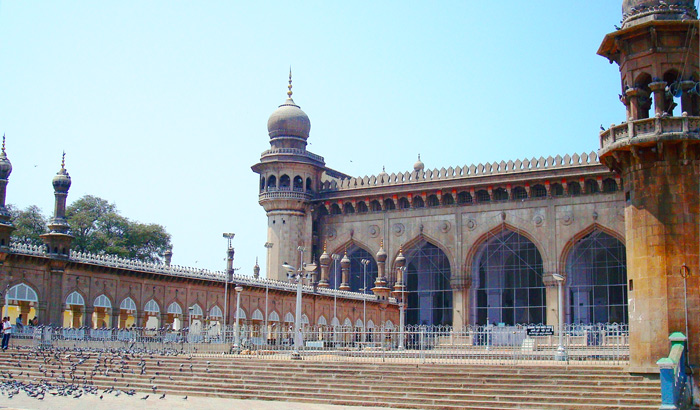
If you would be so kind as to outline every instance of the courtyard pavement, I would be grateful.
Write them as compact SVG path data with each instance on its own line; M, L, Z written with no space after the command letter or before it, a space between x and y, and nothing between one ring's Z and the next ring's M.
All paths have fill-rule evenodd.
M77 399L70 397L55 397L48 394L42 401L29 397L23 392L10 399L4 395L0 395L0 409L7 410L111 410L138 409L166 409L170 410L189 409L205 410L212 409L257 410L388 410L388 407L363 407L276 401L246 400L203 397L189 397L185 401L181 395L169 396L161 400L159 394L151 394L147 400L140 400L146 393L138 393L132 397L121 395L117 397L105 395L101 401L98 396L91 395L83 396Z

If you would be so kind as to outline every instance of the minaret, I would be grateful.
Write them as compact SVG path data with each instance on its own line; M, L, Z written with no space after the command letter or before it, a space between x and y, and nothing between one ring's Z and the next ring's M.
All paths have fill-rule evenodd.
M686 314L688 319L691 364L700 365L700 306L698 245L699 241L700 119L699 99L700 83L698 60L698 21L694 1L624 0L623 5L623 19L621 29L606 36L598 53L619 65L622 87L620 99L626 108L626 121L601 132L599 157L609 168L621 174L624 184L630 339L630 372L658 372L657 360L669 354L669 333L678 331L686 333ZM687 283L687 307L686 311L683 273L687 268L691 274Z
M383 247L383 239L380 243L380 248L376 255L376 259L378 268L378 272L377 277L375 281L374 287L370 290L381 299L387 299L390 293L391 293L391 289L387 287L386 268L386 260L388 256L386 252Z
M262 153L260 162L252 167L253 171L260 175L259 203L265 210L268 218L267 241L271 246L267 247L267 271L271 279L288 280L280 266L285 262L297 266L301 263L310 263L313 258L313 223L311 202L320 187L321 174L326 170L323 158L306 150L311 125L308 117L292 99L292 78L290 69L287 99L269 117L267 126L271 148ZM299 246L306 248L303 261L299 261Z
M12 171L12 167L11 163L7 157L5 149L5 136L3 133L2 144L2 148L0 152L0 252L6 252L9 248L11 234L15 229L10 219L10 215L5 205L6 199L6 190L9 177Z
M258 263L258 259L256 256L256 261L254 266L253 269L253 277L258 280L260 272L260 267Z
M318 284L318 287L327 288L330 286L329 281L329 268L332 261L331 257L327 252L327 244L324 242L323 252L319 259L321 274L321 278Z
M344 255L340 261L342 282L338 288L339 290L348 291L352 290L349 284L350 279L349 276L349 269L351 264L351 260L349 258L347 254L347 250L346 248Z
M70 228L66 218L66 202L69 189L71 185L71 180L70 176L65 168L65 151L62 158L61 168L52 181L54 189L55 200L54 215L49 224L49 233L41 235L47 247L47 252L51 257L60 258L68 258L70 254L70 247L73 237L68 233Z

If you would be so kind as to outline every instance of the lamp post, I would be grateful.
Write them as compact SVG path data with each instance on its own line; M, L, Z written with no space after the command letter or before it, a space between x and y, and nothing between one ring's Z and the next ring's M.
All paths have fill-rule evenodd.
M192 339L191 335L192 323L192 314L194 309L191 305L188 309L189 316L188 317L188 339L191 343Z
M233 259L235 252L232 246L232 240L236 233L223 233L223 237L228 240L227 257L227 266L225 282L225 298L224 315L223 322L224 340L225 340L227 328L228 306L228 283L232 280L233 268Z
M297 289L295 323L294 334L295 332L294 343L294 351L292 354L292 359L301 359L299 351L301 350L303 342L302 338L301 327L302 303L302 291L303 279L315 270L316 266L312 264L307 266L304 265L303 260L303 255L306 249L306 248L300 245L297 249L300 253L300 264L296 274L294 267L286 263L282 265L283 269L287 272L287 276L293 281L296 281Z
M240 318L240 299L241 293L243 289L239 284L234 288L237 294L235 320L235 338L234 347L238 350L240 347L240 326L239 322Z
M555 355L555 360L562 361L567 360L567 353L563 343L564 323L564 313L563 290L563 283L565 279L563 275L556 273L552 274L553 279L557 281L558 289L558 310L559 334L557 351Z
M400 296L400 301L399 306L400 310L399 337L399 342L398 349L401 350L405 349L404 343L405 333L404 335L405 327L405 307L404 296L405 292L401 287ZM402 266L398 268L402 274L402 278L405 278L406 266Z
M363 294L363 342L367 341L366 340L366 299L364 296L366 293L367 288L366 277L367 271L367 267L371 260L366 259L362 259L361 262L363 266L363 290L362 288Z

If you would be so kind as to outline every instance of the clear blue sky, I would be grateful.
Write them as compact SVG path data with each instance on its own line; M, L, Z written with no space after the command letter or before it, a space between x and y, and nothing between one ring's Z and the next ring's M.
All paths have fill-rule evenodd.
M602 39L621 19L621 0L455 1L252 2L204 1L0 1L0 133L7 133L7 150L14 167L6 201L23 208L36 203L48 214L53 206L51 179L59 168L62 149L67 152L66 165L73 179L69 202L89 193L116 203L122 214L137 221L163 224L172 235L175 264L219 270L225 268L225 232L235 232L236 265L249 275L257 255L265 267L266 216L257 202L258 178L249 168L270 145L265 124L270 113L284 101L290 64L294 74L294 99L311 118L310 150L325 157L329 167L357 176L377 174L385 164L388 172L410 171L419 151L428 169L597 150L599 126L624 121L624 108L616 97L620 90L618 68L595 54Z

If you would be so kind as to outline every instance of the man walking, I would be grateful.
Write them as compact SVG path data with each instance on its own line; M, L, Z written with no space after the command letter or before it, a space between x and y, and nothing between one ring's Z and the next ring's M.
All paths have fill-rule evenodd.
M2 330L3 335L2 340L2 346L1 346L3 351L7 350L8 347L11 334L12 326L9 317L3 317Z

